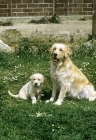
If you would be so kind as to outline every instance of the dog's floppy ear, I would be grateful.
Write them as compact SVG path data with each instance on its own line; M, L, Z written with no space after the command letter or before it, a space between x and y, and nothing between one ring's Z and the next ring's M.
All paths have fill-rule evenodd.
M49 50L50 54L54 53L53 52L54 45L52 45L52 46Z
M49 50L49 51L51 55L53 51L53 47L52 46Z
M65 53L65 57L69 57L72 53L72 51L67 45Z
M44 83L45 79L45 78L42 74L42 81L40 82Z

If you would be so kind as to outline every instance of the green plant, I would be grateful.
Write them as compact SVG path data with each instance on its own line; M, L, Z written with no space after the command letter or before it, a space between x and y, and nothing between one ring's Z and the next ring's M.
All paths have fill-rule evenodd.
M48 18L47 17L43 17L37 20L32 19L29 23L33 23L40 24L44 24L48 23Z
M80 17L79 21L80 20L81 21L85 21L86 19L86 17Z
M50 23L60 23L60 17L56 15L58 14L56 13L54 14L50 17L49 18L46 16L36 20L32 19L29 23L43 24Z
M50 16L49 21L52 23L60 23L60 17L56 15L58 14L56 13L51 17Z

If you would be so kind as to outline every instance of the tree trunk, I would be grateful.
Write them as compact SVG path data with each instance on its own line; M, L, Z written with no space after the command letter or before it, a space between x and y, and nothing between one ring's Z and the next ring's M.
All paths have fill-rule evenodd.
M96 38L96 0L93 0L93 17L92 30L92 35L95 40Z

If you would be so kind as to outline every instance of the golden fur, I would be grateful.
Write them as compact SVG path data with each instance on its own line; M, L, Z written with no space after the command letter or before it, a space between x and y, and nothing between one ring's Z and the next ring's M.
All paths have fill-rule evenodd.
M49 101L46 102L53 101L55 100L56 94L59 89L60 92L57 101L54 103L57 105L61 105L65 96L67 95L73 97L80 99L83 98L90 100L88 101L95 100L96 96L96 91L94 91L94 88L92 84L86 77L72 62L69 57L69 56L72 52L70 48L65 44L61 44L57 43L50 48L50 53L52 58L51 59L51 63L50 70L53 86L52 95Z

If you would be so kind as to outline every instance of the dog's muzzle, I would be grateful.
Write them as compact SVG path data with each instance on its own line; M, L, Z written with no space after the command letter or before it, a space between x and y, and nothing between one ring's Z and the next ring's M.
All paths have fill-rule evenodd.
M58 54L56 53L54 53L53 56L53 61L56 62L60 60L57 58Z

